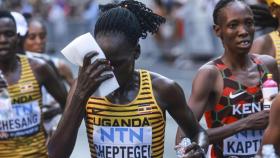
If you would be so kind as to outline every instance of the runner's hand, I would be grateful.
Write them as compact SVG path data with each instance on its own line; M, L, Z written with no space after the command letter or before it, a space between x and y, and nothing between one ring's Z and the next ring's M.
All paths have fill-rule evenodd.
M272 101L273 103L273 101L276 97L278 94L273 94L275 95L271 95L269 98L269 101ZM264 103L264 99L263 98L259 100L261 101L259 102Z
M265 129L267 127L269 118L269 110L265 110L261 111L257 113L247 116L249 117L244 118L246 121L246 125L248 128L249 129Z
M111 74L102 74L107 71L111 71L114 69L110 66L110 62L108 60L104 59L97 59L92 63L91 64L91 59L99 54L96 52L91 52L87 54L86 54L83 61L83 67L80 68L78 77L77 82L77 89L80 95L84 97L90 97L98 88L102 82L113 77L113 75Z
M192 142L192 144L186 147L185 148L185 153L182 158L203 158L205 157L205 153L203 149L195 142ZM179 144L178 146L175 147L175 151L178 148L180 148Z

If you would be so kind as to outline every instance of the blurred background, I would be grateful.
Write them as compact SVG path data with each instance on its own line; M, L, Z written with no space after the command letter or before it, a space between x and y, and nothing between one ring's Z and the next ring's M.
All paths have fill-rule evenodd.
M212 30L212 14L214 7L218 0L140 0L150 7L155 12L165 17L167 21L161 27L158 33L152 36L148 36L147 39L140 41L142 54L140 58L137 62L137 68L142 68L157 72L178 82L184 90L187 100L191 90L191 83L198 68L204 63L215 57L219 56L224 51L219 40L214 34ZM119 0L26 0L0 0L0 7L22 13L29 13L34 17L39 17L45 22L48 31L47 38L47 54L63 58L60 52L69 42L79 35L92 31L95 23L99 15L99 6L109 2L117 3ZM175 157L174 144L177 125L171 117L167 113L166 122L165 151L164 157L169 158ZM90 154L86 134L84 122L80 128L75 148L71 158L90 158ZM76 77L77 75L77 67L68 63L71 67ZM252 3L257 3L253 0L248 0ZM205 127L203 120L201 123Z
M220 54L222 50L219 41L214 35L212 31L212 14L213 8L217 0L139 0L149 6L155 12L165 17L167 20L165 24L161 26L158 34L145 41L141 41L142 45L142 53L144 56L157 55L159 59L169 63L173 66L180 68L188 67L194 62L202 60L208 60L211 58ZM97 18L99 15L99 5L100 5L110 2L116 3L121 0L36 0L0 0L0 4L1 8L5 8L22 13L29 13L34 17L38 17L44 20L47 27L48 32L47 53L55 55L70 41L76 37L86 32L92 31ZM152 47L145 47L146 43L152 43ZM190 62L185 63L186 60Z

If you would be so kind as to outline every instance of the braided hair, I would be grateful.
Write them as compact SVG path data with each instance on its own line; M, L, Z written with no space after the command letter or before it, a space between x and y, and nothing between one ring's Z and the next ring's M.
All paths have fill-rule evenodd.
M214 24L216 24L217 26L218 22L218 18L221 11L221 9L222 9L228 5L230 3L238 1L239 2L244 2L242 3L247 4L242 0L220 0L216 5L213 12L213 16Z
M99 33L115 32L120 33L124 33L124 34L132 44L137 44L140 38L145 39L148 33L154 33L158 31L160 24L166 22L164 18L152 12L152 10L146 7L143 3L133 0L125 0L117 4L108 4L101 7L101 15L97 21L95 26L94 33L94 37Z
M255 26L258 26L262 28L271 27L275 29L277 29L278 25L278 19L273 17L271 14L267 5L258 4L256 5L250 5L251 10L252 9L254 16Z

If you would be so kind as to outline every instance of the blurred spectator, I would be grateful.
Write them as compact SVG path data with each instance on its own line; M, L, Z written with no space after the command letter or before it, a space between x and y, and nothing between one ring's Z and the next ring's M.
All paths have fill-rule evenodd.
M10 10L15 11L21 13L22 9L22 0L6 0L5 3L5 7L9 8Z
M53 33L56 35L57 41L63 41L64 35L66 34L67 30L66 18L64 13L63 6L62 2L61 2L57 1L59 2L53 4L49 13L48 19L51 24L52 24L54 29L53 28Z
M158 32L155 37L156 42L162 54L161 54L163 58L164 59L168 61L173 61L179 56L181 52L176 49L182 41L183 37L183 27L183 21L177 17L176 16L176 12L179 8L183 6L183 2L176 0L154 0L154 9L153 7L154 12L166 18L166 22L160 27Z
M82 15L83 19L84 19L88 29L86 30L90 30L94 29L92 28L95 24L98 17L99 11L99 5L96 0L88 0L86 4L85 5L85 9Z
M180 8L177 12L177 17L183 20L184 31L183 38L183 44L180 49L184 51L183 52L176 62L176 67L184 68L190 67L193 63L198 62L202 62L206 61L215 56L219 55L222 51L222 46L220 41L215 35L212 28L213 24L212 19L213 8L217 2L214 0L187 0L184 6Z
M210 41L210 45L212 45L212 48L209 49L213 50L209 52L211 52L210 57L216 56L220 55L223 51L223 47L221 42L219 38L215 35L213 28L213 14L214 8L217 3L220 0L201 0L202 10L205 17L204 19L207 23L206 24L209 31L208 30L208 35L209 35L211 39Z
M163 16L167 19L166 23L162 25L156 37L156 41L158 45L161 50L163 58L169 61L175 61L174 66L182 68L190 66L191 60L195 62L198 60L208 60L213 57L219 55L222 51L222 47L221 43L218 38L214 34L212 27L212 17L213 9L218 0L154 0L155 4L154 11Z

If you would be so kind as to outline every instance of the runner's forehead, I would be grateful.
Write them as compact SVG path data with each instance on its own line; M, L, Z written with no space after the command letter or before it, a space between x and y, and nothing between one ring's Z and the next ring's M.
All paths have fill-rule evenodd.
M247 19L253 19L253 15L252 12L249 7L245 4L241 2L234 2L230 3L221 10L220 17L222 22L229 22L234 20Z
M1 17L0 20L0 30L7 29L16 31L16 25L13 20L7 17Z

